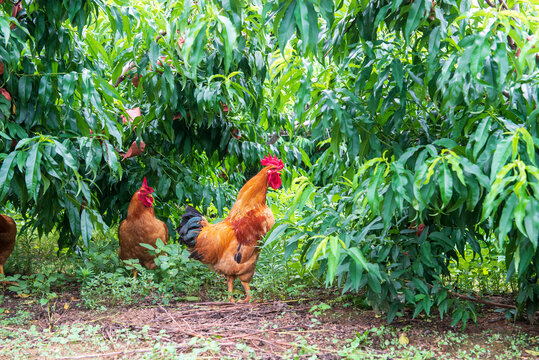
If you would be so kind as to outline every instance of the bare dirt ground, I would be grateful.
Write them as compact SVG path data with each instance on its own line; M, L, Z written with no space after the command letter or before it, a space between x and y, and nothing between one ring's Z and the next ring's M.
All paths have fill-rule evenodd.
M418 358L422 359L453 358L492 358L506 354L508 358L535 358L539 349L539 326L523 322L511 323L506 321L503 314L483 307L476 324L470 323L465 330L450 326L451 319L427 318L412 319L411 314L405 314L388 326L385 317L377 316L374 311L357 308L350 305L336 304L326 309L319 308L320 299L297 300L236 304L216 302L183 303L174 301L166 306L152 304L151 299L130 308L112 308L99 312L80 309L76 294L64 294L53 305L43 307L30 299L11 296L4 301L2 308L4 320L15 319L23 312L28 314L25 322L19 325L15 321L0 327L0 358L111 359L214 358L254 358L265 359L298 358L334 359L347 358Z

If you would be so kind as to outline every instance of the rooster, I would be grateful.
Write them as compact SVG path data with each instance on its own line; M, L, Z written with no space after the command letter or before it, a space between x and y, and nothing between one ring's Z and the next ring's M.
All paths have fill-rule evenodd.
M167 225L155 217L153 205L154 200L152 196L153 188L149 187L145 177L142 185L133 195L128 208L127 214L127 218L121 222L118 230L119 246L118 254L121 260L134 259L138 259L141 264L148 269L153 269L157 266L154 261L155 256L151 255L146 248L139 244L144 243L156 247L156 241L159 237L166 245L169 237ZM133 276L137 276L136 270Z
M11 254L14 248L17 230L15 221L10 217L6 215L0 214L0 274L4 275L4 265L7 259Z
M260 163L265 167L245 184L239 192L235 203L232 207L227 218L217 224L211 224L193 207L187 206L177 230L180 242L188 246L191 253L190 257L208 265L213 271L226 275L230 302L234 302L232 294L234 279L239 278L244 288L246 297L242 302L248 302L251 298L249 283L253 277L260 250L257 246L259 241L273 226L275 222L274 217L266 202L266 193L269 186L277 190L281 185L280 172L284 166L281 160L270 155L264 158Z

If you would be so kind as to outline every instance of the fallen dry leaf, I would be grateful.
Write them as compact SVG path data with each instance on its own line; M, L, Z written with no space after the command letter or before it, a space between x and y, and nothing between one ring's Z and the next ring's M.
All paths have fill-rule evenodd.
M399 344L403 345L404 346L409 344L409 338L403 333L402 333L399 338Z

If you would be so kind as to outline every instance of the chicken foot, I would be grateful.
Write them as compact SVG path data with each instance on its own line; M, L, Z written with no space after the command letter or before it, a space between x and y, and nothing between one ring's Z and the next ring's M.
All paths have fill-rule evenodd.
M233 303L237 302L233 299L233 284L236 278L237 277L231 276L227 276L228 296L229 294L228 300ZM246 295L246 297L242 300L236 301L239 303L247 303L251 301L251 292L249 283L245 281L241 281L243 287Z
M245 299L238 301L241 303L246 303L250 302L251 298L251 295L250 286L248 282L241 281L243 287L245 291L246 296Z
M17 282L7 281L1 281L0 284L7 285L18 285L18 283ZM4 268L3 264L0 264L0 274L4 276L5 276L4 269Z

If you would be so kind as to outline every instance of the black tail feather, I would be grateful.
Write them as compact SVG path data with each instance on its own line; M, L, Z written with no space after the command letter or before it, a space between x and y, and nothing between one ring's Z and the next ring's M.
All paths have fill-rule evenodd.
M190 206L187 206L180 223L176 230L179 236L179 242L186 245L190 248L193 248L196 243L196 239L202 228L200 222L203 218L203 215L194 208ZM191 257L195 258L198 254L196 256L194 251Z
M234 260L239 264L240 264L242 259L242 255L240 251L241 247L241 244L239 244L236 252L234 256Z
M201 254L200 255L196 249L195 251L194 251L190 254L189 258L191 258L195 260L202 260L203 256Z

